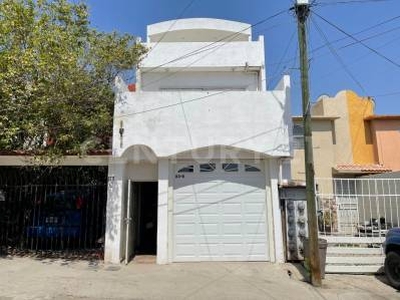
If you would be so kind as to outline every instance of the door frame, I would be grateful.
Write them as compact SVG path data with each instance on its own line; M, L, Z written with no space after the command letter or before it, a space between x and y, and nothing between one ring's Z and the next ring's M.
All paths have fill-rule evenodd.
M124 220L125 224L125 258L124 260L127 265L136 255L138 239L140 238L140 229L141 207L141 196L136 193L140 192L137 189L137 185L147 183L151 183L156 184L158 189L158 181L151 180L149 181L134 181L128 178L127 195L127 201ZM158 205L158 192L155 201ZM157 222L158 220L158 207L157 209ZM157 248L157 237L155 242Z

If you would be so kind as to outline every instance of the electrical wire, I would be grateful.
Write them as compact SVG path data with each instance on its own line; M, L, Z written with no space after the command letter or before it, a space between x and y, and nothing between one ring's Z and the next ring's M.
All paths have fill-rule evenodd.
M400 95L400 91L396 91L398 92L394 92L383 94L376 95L372 96L375 98L376 97L387 97L396 95Z
M242 32L260 25L288 11L285 9L268 17L253 24L241 30L228 35L224 37L199 48L195 50L189 52L183 55L171 60L158 65L148 70L145 70L141 72L144 73L148 73L153 71L159 68L174 62L178 61L205 51L209 47L219 43L223 42L228 39L232 40L242 33Z
M368 27L362 30L355 33L352 34L354 35L358 35L360 34L371 30L386 24L400 18L400 15L394 17L392 17L374 25ZM309 53L312 54L319 51L327 46L326 43L324 44L319 46L315 48L311 49ZM334 44L344 40L348 39L349 37L346 36L332 41L329 43ZM294 57L289 60L284 62L285 63L289 63L292 61L297 59L297 57ZM279 63L268 63L269 64L266 64L270 66L275 65Z
M318 32L325 41L329 49L332 54L340 64L341 65L343 69L356 84L356 85L360 87L362 91L366 94L368 94L363 86L360 82L352 73L346 65L333 46L332 46L324 32L322 30L312 16L310 16L311 21L314 25Z
M136 112L129 113L123 114L117 116L113 116L114 119L118 117L119 118L134 115L141 114L168 108L180 105L187 103L195 102L201 100L211 97L230 92L235 91L233 92L237 92L237 90L235 89L224 89L226 90L217 91L214 93L207 94L203 96L197 97L187 100L182 101L180 98L180 102L165 105ZM274 93L274 91L273 91L268 90L264 92L269 92ZM262 82L266 81L266 79L263 79ZM252 82L247 83L251 85Z
M142 88L150 86L154 84L162 81L166 79L174 76L179 73L188 68L199 61L203 59L207 56L213 53L225 45L231 41L229 41L225 42L225 43L214 46L212 51L210 51L211 49L204 50L201 52L209 51L211 52L209 52L190 63L182 67L179 67L177 71L173 72L170 73L162 77L145 84L142 85Z
M314 6L328 6L332 5L349 4L358 4L373 3L377 3L393 1L394 0L350 0L346 1L341 1L323 2L315 1L316 5Z
M184 8L178 16L169 27L163 34L159 40L156 43L147 53L147 55L151 53L165 37L171 30L175 25L178 20L181 19L184 14L193 4L196 0L191 0Z
M400 69L400 64L391 59L383 54L379 52L373 48L369 46L362 41L358 39L352 35L348 33L342 29L338 26L328 20L317 13L313 11L313 15L315 15L321 19L328 24L347 36L354 40L358 44L360 44L377 55L378 56L397 67L399 67Z
M293 41L296 31L292 31L294 32L292 33L288 43L283 53L277 66L272 74L273 74L272 77L273 77L278 73L281 66L282 62L286 57L289 49Z
M368 52L367 54L360 56L359 56L351 61L350 63L347 63L347 67L348 66L352 65L368 56L373 54L372 52ZM400 37L397 37L375 48L376 49L380 49L385 47L390 44L394 42L397 42L400 38ZM334 73L339 70L339 69L336 69L322 76L320 76L320 78L324 78ZM322 55L321 55L316 58L318 58L322 57ZM339 50L341 49L340 47ZM341 70L341 67L340 69Z
M373 39L377 37L380 37L386 34L400 29L400 26L394 28L392 28L383 32L378 33L368 37L364 38L360 40L362 42ZM353 42L339 48L339 49L343 49L354 45L358 44L357 42Z

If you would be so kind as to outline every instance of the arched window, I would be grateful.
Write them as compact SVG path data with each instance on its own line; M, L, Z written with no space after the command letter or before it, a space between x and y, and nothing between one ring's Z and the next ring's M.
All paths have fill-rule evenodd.
M193 173L194 171L194 165L189 165L184 167L183 167L179 169L177 173Z
M200 172L213 172L216 168L216 164L214 163L207 163L205 164L200 164Z
M245 172L261 172L261 170L260 169L256 167L251 165L245 164Z
M239 169L239 165L236 163L223 163L222 165L222 169L226 172L238 172Z

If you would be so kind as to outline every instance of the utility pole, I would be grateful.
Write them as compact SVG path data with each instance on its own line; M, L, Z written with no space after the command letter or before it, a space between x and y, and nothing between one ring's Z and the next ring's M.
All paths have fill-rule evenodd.
M309 0L297 0L294 9L297 17L298 25L298 34L300 61L301 77L302 99L303 120L304 134L305 169L306 177L306 194L307 204L309 241L308 250L308 258L310 270L310 276L311 284L315 286L322 286L321 278L320 261L318 242L318 229L316 205L314 174L313 151L312 141L311 118L311 110L309 96L308 67L307 45L306 22L310 12L310 7Z

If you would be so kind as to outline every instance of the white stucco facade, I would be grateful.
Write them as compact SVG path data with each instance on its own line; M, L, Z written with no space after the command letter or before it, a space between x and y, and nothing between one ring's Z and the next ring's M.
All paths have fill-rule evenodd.
M184 19L149 25L146 46L151 49L137 72L136 92L129 92L126 85L121 79L117 79L117 95L115 105L113 136L113 155L109 170L109 187L105 253L105 261L117 263L125 259L126 246L130 239L126 237L125 225L128 182L157 182L157 264L179 261L226 260L264 260L282 262L284 257L278 190L282 158L290 156L290 79L285 75L275 90L267 91L266 86L263 37L253 41L249 24L217 19ZM181 196L190 213L179 215L176 210L184 204L176 203ZM264 210L262 214L257 214L257 228L250 226L252 215L256 216L258 206ZM236 215L242 215L247 221L231 220L236 208ZM199 234L205 224L210 228ZM254 238L246 240L246 232ZM201 252L203 246L207 248L206 254ZM207 209L200 205L205 200ZM198 241L206 237L207 243ZM201 169L208 165L211 169Z

